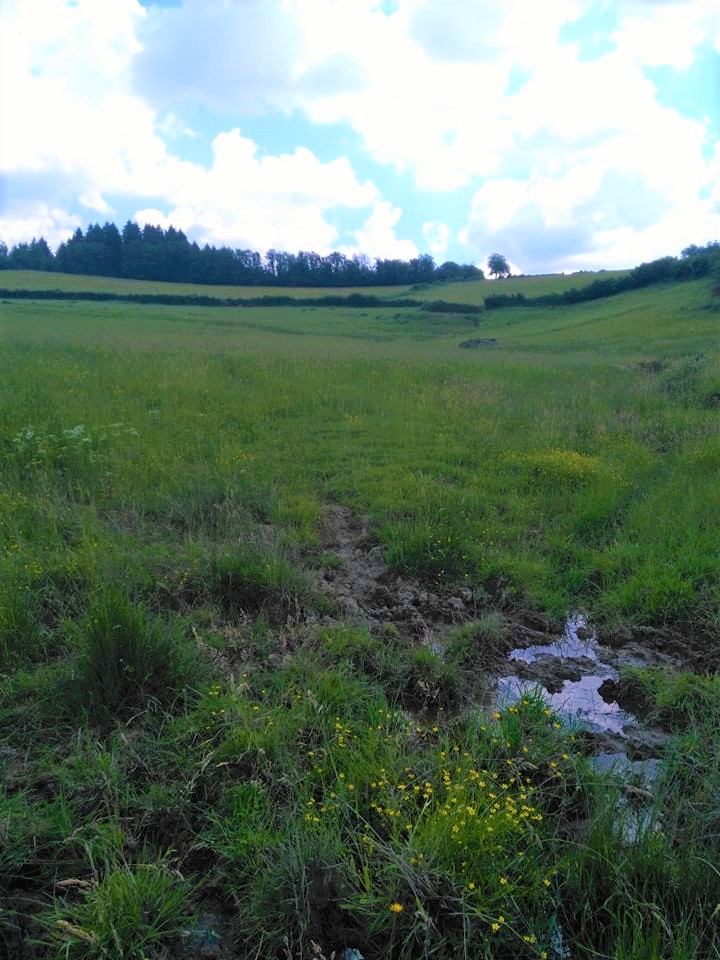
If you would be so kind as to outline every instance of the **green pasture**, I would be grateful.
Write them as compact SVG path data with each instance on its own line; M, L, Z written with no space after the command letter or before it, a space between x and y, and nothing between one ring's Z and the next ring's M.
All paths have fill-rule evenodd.
M560 615L580 604L595 616L653 623L688 617L715 624L720 546L716 525L707 522L719 497L713 477L718 455L716 314L703 308L709 288L701 282L623 295L566 309L516 309L483 314L479 326L461 315L435 315L416 310L301 308L205 309L106 304L12 302L3 312L2 434L6 448L6 487L60 498L64 510L75 510L74 488L82 488L83 514L105 524L108 515L129 505L140 515L166 501L176 510L229 497L264 497L270 515L287 517L293 535L312 541L322 504L338 500L370 515L394 565L421 576L461 577L477 586L499 578L520 602ZM72 466L58 471L51 444L60 444L63 432L83 425L82 445L93 449L113 422L135 432L120 444L106 437L98 466L72 453ZM460 351L458 343L476 335L498 339L495 347ZM434 541L451 538L439 561L432 559ZM282 504L304 503L299 517ZM47 556L48 543L25 545ZM17 440L30 428L34 441ZM236 451L245 465L236 471Z
M507 295L522 294L527 297L535 297L553 293L560 293L566 290L583 287L598 279L608 279L622 276L628 272L619 270L593 273L552 274L548 275L511 277L497 280L485 279L480 281L452 282L429 285L419 290L413 289L410 295L427 300L441 299L458 303L482 303L485 297L498 294Z
M584 286L597 279L613 278L622 275L627 271L603 271L599 273L582 273L508 278L498 281L489 280L430 284L416 287L404 286L391 286L354 288L316 287L239 286L160 282L131 279L84 276L54 272L18 270L2 270L0 274L0 286L9 290L24 289L75 291L82 292L169 294L187 294L225 298L255 297L279 295L305 298L333 295L345 296L359 291L380 297L412 297L423 300L443 299L452 302L478 304L491 294L509 294L521 293L528 297L560 292L569 289Z
M506 309L473 317L407 308L207 308L62 301L7 301L0 307L0 952L52 960L114 960L192 956L218 924L229 956L302 958L354 947L367 957L555 958L566 955L641 959L719 957L717 878L720 702L713 677L642 671L635 677L651 715L672 734L648 816L629 843L621 825L631 809L619 782L594 768L582 732L564 727L535 694L515 708L480 710L487 657L519 618L542 615L558 625L570 611L583 609L604 634L621 624L677 628L716 665L720 632L720 331L709 280L649 288L571 307ZM446 595L466 587L477 601L480 619L451 632L445 661L386 626L374 631L327 617L336 612L317 588L323 509L341 503L366 517L390 567ZM557 282L559 278L452 285L459 291ZM461 340L495 337L497 345L464 351ZM170 285L106 281L154 291ZM70 278L95 290L96 278Z
M200 284L89 276L52 272L21 270L2 270L0 274L0 287L10 290L23 289L77 291L82 292L169 294L186 294L224 298L256 297L280 295L295 297L320 297L332 294L342 296L357 292L359 288L251 286ZM410 288L406 286L362 287L365 292L382 297L397 296L407 296Z

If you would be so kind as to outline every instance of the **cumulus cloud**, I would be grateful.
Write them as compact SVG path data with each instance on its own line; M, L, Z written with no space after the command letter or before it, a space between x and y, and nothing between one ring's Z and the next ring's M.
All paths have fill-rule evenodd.
M575 170L560 178L539 178L531 181L499 180L486 183L474 197L466 236L468 244L479 253L497 248L527 269L537 272L558 272L597 267L627 267L680 249L692 242L708 240L720 231L720 218L712 215L709 204L690 198L682 208L671 205L661 192L651 190L637 172L608 171L593 179L592 171Z
M550 270L598 266L625 266L678 249L692 240L703 242L720 232L720 223L713 220L708 199L703 197L715 180L705 154L709 125L682 116L678 111L658 103L656 90L632 50L620 38L614 51L593 61L579 60L573 46L558 50L554 59L539 65L519 92L505 101L508 118L518 137L516 146L505 154L506 167L517 172L513 177L489 177L473 196L466 238L477 252L497 245L531 269Z
M136 215L141 221L166 226L173 224L201 243L220 243L238 247L292 250L312 248L321 253L329 252L338 241L338 229L327 220L327 212L339 206L351 208L369 207L378 199L378 190L370 180L360 183L346 157L323 163L307 148L298 148L291 154L259 156L256 144L236 129L217 135L213 143L214 161L209 169L193 165L166 188L167 206L164 212L156 208L138 210Z
M423 235L427 248L432 255L436 257L443 254L447 249L451 234L450 229L446 223L435 221L430 221L423 224Z
M26 205L22 216L8 215L0 215L0 239L10 247L22 242L26 242L34 238L44 237L51 247L56 247L79 227L84 226L79 217L60 207L52 207L45 203L37 201Z
M408 239L397 239L395 230L403 211L398 207L394 207L390 202L378 200L375 204L372 212L361 229L354 232L358 249L369 256L374 257L390 258L408 260L418 256L418 249L414 242Z
M184 0L180 7L143 7L138 0L5 0L0 5L0 34L11 37L0 62L1 82L13 95L0 98L0 124L11 134L0 139L1 214L14 233L44 224L48 238L74 228L76 217L112 217L118 208L182 226L200 241L257 247L327 249L354 236L360 251L376 256L415 256L418 241L437 256L465 257L497 248L529 270L617 261L638 262L681 228L689 243L718 237L718 157L709 155L715 117L691 121L658 99L657 65L683 71L713 44L720 51L720 11L715 0L653 3L631 0L606 23L612 52L594 57L563 38L592 28L599 5L591 1L398 0L391 6L363 0ZM415 186L414 238L402 239L400 207L384 196L382 169L372 166L373 182L357 176L363 162L314 144L311 125L344 124L356 133L366 157L399 173L405 193ZM244 116L264 112L276 120L300 110L309 121L306 144L264 151L260 137L249 139ZM188 105L215 110L211 159L205 165L182 158L191 140L203 155L202 109L187 123ZM342 236L336 226L340 209L356 213ZM462 232L458 197L468 197ZM441 194L448 195L448 213L438 213ZM423 216L421 203L430 192L429 215ZM458 249L458 236L469 245L467 254Z
M346 156L322 163L310 149L301 146L288 153L261 155L257 145L235 127L216 136L210 166L185 161L172 152L168 141L192 134L173 110L160 113L131 89L130 67L140 48L134 31L145 22L145 10L134 0L104 0L101 10L92 0L80 0L75 7L58 0L25 0L8 5L0 15L0 30L7 35L17 30L17 42L8 46L12 56L2 61L3 83L14 95L0 99L0 124L15 135L0 139L0 169L4 177L2 235L12 243L40 232L55 245L81 224L77 214L68 212L72 206L84 208L87 215L112 216L116 201L148 198L153 206L137 204L138 214L182 227L199 241L265 248L295 249L311 247L326 253L339 239L328 212L339 208L371 208L380 195L373 182L359 180ZM272 30L264 7L248 0L241 10L257 30ZM280 31L277 42L283 51L290 41L286 32ZM185 13L199 17L199 6L190 4ZM228 5L215 4L217 18ZM258 44L255 33L245 42ZM162 10L167 16L183 11ZM263 59L256 51L256 66ZM172 48L160 47L169 56Z
M720 49L720 9L714 0L671 1L662 3L643 3L637 1L630 5L631 11L613 35L619 50L645 66L670 66L680 70L686 70L692 65L696 50L705 40L715 40L716 49Z
M398 172L411 171L419 188L447 191L469 182L472 177L495 171L503 149L512 143L511 135L497 107L507 82L507 68L493 63L467 62L460 56L450 56L442 62L414 34L419 28L413 17L418 16L420 25L433 19L441 8L434 0L416 11L410 2L400 2L397 12L390 17L364 3L337 4L327 0L306 4L295 1L293 5L305 39L305 64L325 61L333 54L342 56L364 80L361 86L348 90L328 85L327 89L299 99L304 112L316 123L348 123L360 136L368 153L380 163L393 165ZM419 33L432 34L429 26Z

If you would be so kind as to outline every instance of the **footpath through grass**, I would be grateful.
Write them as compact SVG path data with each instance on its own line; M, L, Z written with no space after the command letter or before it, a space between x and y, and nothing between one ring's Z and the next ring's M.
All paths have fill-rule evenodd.
M369 957L550 957L595 955L630 958L716 956L718 767L714 747L720 720L714 689L685 678L642 678L648 706L674 734L647 816L637 823L620 784L596 770L583 734L566 728L535 695L508 709L479 711L482 649L527 609L560 621L571 609L584 608L599 624L679 625L711 664L717 653L720 558L717 314L707 310L709 284L696 281L564 309L506 311L480 321L407 309L208 310L115 304L17 303L3 306L0 369L0 759L0 942L12 956L99 958L190 956L211 945L222 957L311 956L351 947ZM456 638L465 653L442 663L404 635L343 622L317 587L315 571L331 562L320 545L323 507L338 501L369 517L389 566L439 590L469 589L495 625ZM497 338L497 347L460 352L458 341L475 335Z

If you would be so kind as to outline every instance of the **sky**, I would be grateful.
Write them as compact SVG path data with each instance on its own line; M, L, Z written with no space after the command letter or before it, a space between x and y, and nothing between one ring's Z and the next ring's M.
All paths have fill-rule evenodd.
M720 238L720 2L714 0L137 0L0 0L0 238L10 246L43 235L53 248L79 228L95 222L171 224L198 242L244 249L331 252L408 259L420 254L483 266L491 252L502 252L516 272L540 273L627 267Z

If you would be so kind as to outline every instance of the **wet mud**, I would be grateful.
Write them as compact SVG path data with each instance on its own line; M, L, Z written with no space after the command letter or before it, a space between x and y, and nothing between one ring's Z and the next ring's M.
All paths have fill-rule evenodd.
M375 628L391 624L401 633L421 642L431 644L451 625L465 622L477 613L478 606L470 589L464 588L449 594L427 589L413 578L392 573L384 563L384 547L372 538L365 520L343 506L331 506L326 509L323 523L321 544L325 554L334 561L323 566L319 573L319 586L323 593L333 601L340 615L354 623Z
M620 678L623 667L655 667L678 668L689 663L677 654L681 649L689 653L682 636L650 628L620 628L601 642L583 615L578 613L568 619L559 637L542 618L517 615L509 621L508 637L499 643L489 659L493 666L486 677L478 678L485 690L484 701L496 705L509 704L529 691L539 691L557 715L579 728L589 753L601 758L617 758L616 772L629 770L622 764L643 762L660 757L669 735L644 717L643 705ZM392 624L399 634L443 656L445 640L452 627L467 623L487 612L487 593L478 598L468 587L450 593L428 588L413 578L390 572L384 561L384 548L372 535L366 520L344 506L330 505L324 514L321 543L327 563L319 570L318 587L335 605L337 617L374 629Z

